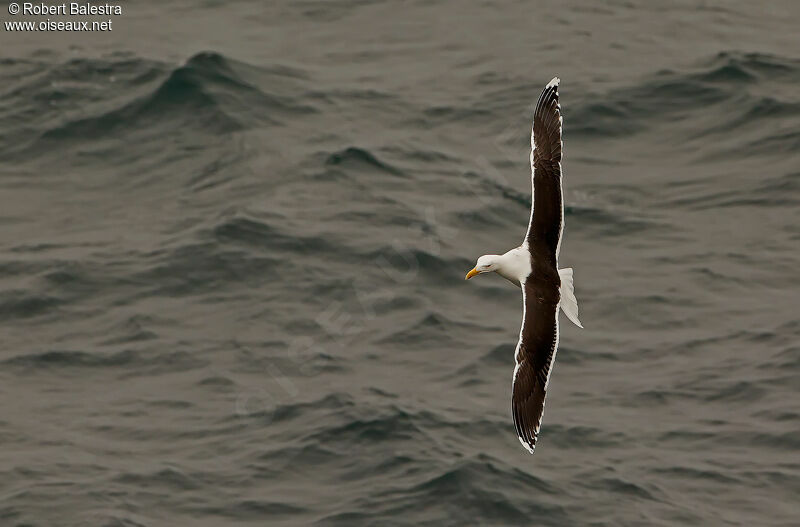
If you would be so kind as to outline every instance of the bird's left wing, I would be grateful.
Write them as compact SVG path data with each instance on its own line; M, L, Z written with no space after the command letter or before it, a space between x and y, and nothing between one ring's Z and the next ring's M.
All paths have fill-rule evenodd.
M528 246L532 253L542 259L546 259L556 266L563 226L563 205L561 179L562 135L562 120L558 89L560 80L556 77L551 80L543 90L537 102L534 114L531 138L531 151L530 158L532 174L531 214L526 239Z

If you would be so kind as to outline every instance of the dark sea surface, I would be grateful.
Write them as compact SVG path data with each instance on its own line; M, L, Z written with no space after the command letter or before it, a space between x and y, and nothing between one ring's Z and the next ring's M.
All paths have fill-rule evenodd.
M0 33L0 526L584 526L800 526L800 2L384 1L183 2L128 2L109 33ZM560 266L574 268L583 331L561 319L561 342L535 456L520 448L510 414L510 388L521 315L520 291L496 275L463 281L478 255L505 251L521 243L530 213L529 138L532 107L542 88L556 74L562 78L566 220Z

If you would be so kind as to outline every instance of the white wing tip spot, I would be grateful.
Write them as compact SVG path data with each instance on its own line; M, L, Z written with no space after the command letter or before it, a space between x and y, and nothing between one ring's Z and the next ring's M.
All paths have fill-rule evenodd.
M555 77L547 84L546 88L549 88L554 86L558 86L560 82L560 78L559 77Z
M518 438L523 447L531 454L534 454L534 448L536 447L531 447L523 438L518 436Z

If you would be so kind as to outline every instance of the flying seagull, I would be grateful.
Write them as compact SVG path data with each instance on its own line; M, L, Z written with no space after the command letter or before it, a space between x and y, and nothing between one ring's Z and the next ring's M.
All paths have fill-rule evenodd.
M527 233L521 245L501 255L485 255L478 258L476 265L465 277L469 279L478 274L496 272L522 289L523 309L522 323L515 353L515 366L512 383L512 414L519 440L529 452L533 454L540 427L544 408L545 396L559 341L558 311L560 306L570 321L581 327L573 285L573 272L571 268L557 269L564 219L561 175L562 141L562 119L559 102L558 89L560 79L556 77L549 82L541 93L535 109L532 129L530 162L532 171L531 213Z

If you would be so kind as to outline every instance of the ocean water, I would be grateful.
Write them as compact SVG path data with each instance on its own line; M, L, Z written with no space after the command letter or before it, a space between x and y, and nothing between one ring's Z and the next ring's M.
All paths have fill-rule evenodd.
M0 33L0 526L231 526L666 525L800 526L800 44L797 2L694 1L430 2L305 1L196 3L181 1L130 3L108 33ZM574 267L583 331L562 320L562 333L536 455L526 454L516 438L510 412L510 384L521 313L520 291L497 276L462 279L480 254L503 252L521 242L529 215L529 130L532 107L544 83L561 76L566 222L560 265Z

